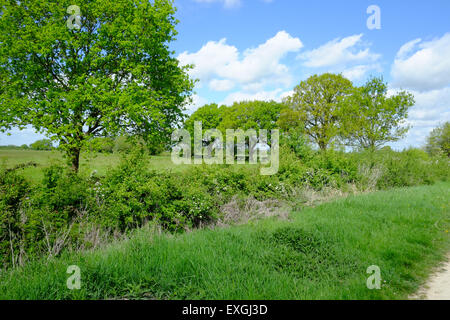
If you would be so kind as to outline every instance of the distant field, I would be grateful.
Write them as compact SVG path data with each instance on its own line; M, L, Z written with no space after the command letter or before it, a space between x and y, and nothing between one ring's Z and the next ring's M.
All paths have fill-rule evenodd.
M270 219L235 227L200 230L180 235L159 234L148 227L138 231L131 239L113 244L100 250L78 253L68 253L57 259L36 261L22 268L0 274L0 299L231 299L405 299L423 283L432 268L442 261L449 246L449 183L439 183L435 185L398 189L351 197L294 212L288 221ZM81 271L81 290L70 290L66 288L67 268L71 265L78 265ZM368 290L366 283L368 277L367 268L372 265L379 266L381 273L381 290Z
M4 164L8 167L12 167L19 164L32 161L38 164L38 166L27 168L23 170L24 174L32 181L38 181L43 177L43 173L42 169L56 163L64 164L65 160L62 153L58 151L45 151L23 150L0 150L0 164ZM106 173L107 169L116 166L120 160L120 154L110 154L93 153L89 154L83 154L81 159L80 172L90 174L93 170L97 170L98 174L102 175ZM165 155L161 156L152 156L150 160L150 168L158 170L168 169L177 170L182 170L183 167L179 167L173 164L169 155Z

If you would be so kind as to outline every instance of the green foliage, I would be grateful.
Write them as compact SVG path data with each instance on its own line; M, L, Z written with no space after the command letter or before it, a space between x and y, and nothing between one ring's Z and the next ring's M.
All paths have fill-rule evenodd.
M314 152L309 139L308 138L301 127L291 127L283 132L280 143L282 146L286 146L292 150L298 158L305 161L309 161L312 157Z
M65 251L95 246L97 234L107 239L116 235L126 234L149 223L155 223L165 230L176 233L213 223L222 215L221 208L235 201L240 202L250 198L260 201L273 200L284 203L293 203L306 189L324 193L331 189L345 192L352 189L369 190L425 184L431 184L439 180L449 180L450 172L447 157L431 157L421 149L411 149L399 152L386 148L380 150L348 153L332 150L324 152L311 150L299 131L297 142L293 130L280 146L280 164L278 173L273 176L260 176L259 166L205 165L193 166L182 172L173 172L165 170L151 170L149 158L142 148L123 154L123 159L118 166L101 175L94 173L89 175L77 174L64 166L52 165L45 168L43 178L38 183L30 184L20 175L20 170L35 163L18 164L13 168L3 168L0 173L0 202L2 231L0 242L4 266L22 265L29 260L46 255L56 256ZM96 230L93 236L90 230Z
M129 137L123 136L118 136L114 141L113 151L115 152L128 153L133 150L133 146L131 142Z
M12 170L4 169L0 170L0 223L1 227L0 242L0 248L3 266L15 266L22 265L29 260L39 257L44 254L55 255L59 254L63 248L76 247L87 230L76 230L73 225L86 209L91 207L88 187L86 181L77 176L74 172L58 166L51 166L45 170L45 175L41 185L37 186L32 186L18 173L18 169Z
M185 129L189 131L192 139L194 135L194 123L198 121L202 122L202 127L203 131L202 133L209 129L214 129L218 128L222 120L227 108L225 105L220 107L216 104L208 104L203 106L198 109L186 120L184 125Z
M30 147L33 150L51 150L53 149L53 145L51 140L47 139L41 139L43 140L39 140L31 144Z
M0 255L2 264L7 266L16 264L17 259L13 248L18 248L21 239L16 236L21 233L24 227L23 216L24 201L30 193L31 189L27 181L14 170L7 170L4 168L0 168Z
M410 93L403 91L388 97L387 92L388 88L387 83L384 83L382 78L370 78L363 87L355 88L347 99L347 106L342 109L342 129L341 134L347 142L347 145L364 149L376 149L388 142L396 141L405 136L410 127L403 126L408 114L409 108L414 105L414 97Z
M91 139L87 145L87 149L92 152L108 153L112 153L114 149L115 144L115 140L113 138L105 137L98 137Z
M221 122L218 127L223 133L227 129L241 129L245 130L252 129L256 130L263 129L268 130L270 135L270 130L279 128L276 124L280 115L280 112L283 107L283 105L274 101L246 101L244 102L236 102L230 107L226 108Z
M76 3L81 9L81 29L69 29L66 24L70 15L66 11L73 2L47 0L38 2L27 0L14 2L2 2L2 12L0 20L0 101L2 108L0 116L0 128L5 131L14 127L24 128L29 125L59 142L59 148L66 152L74 170L78 171L80 151L93 137L131 134L137 134L148 140L169 138L173 126L184 118L183 111L194 84L187 75L188 67L181 67L168 46L176 37L175 9L171 0L142 1L81 0Z
M129 239L114 243L104 248L77 253L73 252L49 261L35 261L22 269L0 274L0 299L219 299L255 300L274 299L316 300L321 299L353 300L406 299L420 287L435 267L444 260L448 249L448 212L450 195L448 183L440 183L433 186L423 186L410 189L397 189L345 198L292 213L289 220L270 219L239 226L199 230L177 235L160 234L158 228L148 227L135 233ZM380 290L368 290L366 269L375 262L381 268L383 282ZM76 264L83 270L81 290L67 290L67 266Z
M0 146L0 150L25 150L29 149L29 146L25 144L21 145L23 146L11 145L6 145Z
M425 149L429 154L433 155L437 155L442 154L450 158L450 122L447 122L440 126L432 130L432 131L427 138L427 143L426 141Z
M400 186L411 186L425 184L431 184L438 180L448 180L450 168L446 170L439 165L439 159L430 159L425 152L419 149L409 149L399 153L391 152L387 153L383 158L383 174L380 178L377 185L379 188L383 189Z
M146 169L146 158L141 152L134 152L123 160L117 168L109 172L104 180L97 182L95 190L97 196L102 204L100 210L103 214L101 218L103 224L108 227L115 228L123 231L139 227L150 221L155 221L165 228L171 231L179 231L197 226L201 223L205 223L211 220L215 214L213 199L206 193L206 188L194 183L189 183L186 178L177 179L176 175L168 173L162 173Z
M352 82L341 75L326 73L319 76L317 75L312 76L295 87L293 96L286 98L284 102L290 108L297 113L300 121L304 126L305 132L319 147L322 150L326 150L338 135L342 127L341 118L343 114L344 102L345 97L350 93L353 87ZM291 114L289 118L293 119Z

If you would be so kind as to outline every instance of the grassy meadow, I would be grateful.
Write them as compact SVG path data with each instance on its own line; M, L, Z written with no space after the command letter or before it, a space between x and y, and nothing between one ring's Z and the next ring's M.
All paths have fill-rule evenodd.
M43 178L43 169L48 167L53 164L65 164L65 159L63 155L60 151L30 150L16 150L0 149L0 164L4 164L6 168L11 168L17 165L24 163L32 162L36 163L36 167L28 167L23 169L23 174L35 183ZM95 169L99 175L103 175L107 173L108 168L114 168L120 161L120 154L116 153L107 154L103 153L83 153L80 162L80 170L81 174L90 174ZM152 156L149 162L150 169L159 170L163 170L167 169L176 171L185 169L183 166L177 166L172 163L169 153L164 155Z
M450 183L439 183L435 185L396 189L351 197L292 212L287 220L267 219L241 226L200 230L179 235L162 233L150 225L136 232L127 240L111 244L99 250L64 254L59 258L33 263L0 276L0 299L259 299L405 299L421 285L433 266L442 260L449 247L450 209ZM369 290L366 286L367 268L372 265L380 266L382 285L380 290ZM69 290L66 286L68 265L78 265L81 271L81 290Z
M370 153L355 153L310 151L308 158L297 155L284 146L281 151L279 172L272 176L261 176L258 166L206 165L175 167L168 155L150 156L138 150L125 154L84 154L79 175L67 167L61 154L55 151L0 150L3 168L0 172L0 208L2 212L0 286L0 299L406 299L417 290L450 249L450 191L448 158L430 156L418 149L395 151L386 149ZM67 267L77 265L81 272L81 289L69 291ZM369 266L379 266L382 279L380 291L367 288ZM23 168L19 165L33 161L37 166Z
M211 0L179 1L126 1L92 0L78 2L37 0L0 2L0 140L0 236L0 300L147 300L383 300L414 299L450 252L450 129L448 102L450 98L450 33L432 11L437 5L420 7L397 5L411 22L428 15L440 24L438 28L416 26L421 37L401 21L381 27L381 9L378 5L322 6L302 6L302 18L293 1L252 1L216 1ZM299 35L296 24L304 22L333 28L334 39L329 39L329 32ZM360 30L367 18L368 33L352 32L351 25ZM194 310L189 302L189 315L202 315L206 307ZM371 43L384 39L388 31L390 46ZM258 314L242 311L241 315L271 317L271 313ZM396 5L382 6L393 18ZM253 19L243 18L250 11Z

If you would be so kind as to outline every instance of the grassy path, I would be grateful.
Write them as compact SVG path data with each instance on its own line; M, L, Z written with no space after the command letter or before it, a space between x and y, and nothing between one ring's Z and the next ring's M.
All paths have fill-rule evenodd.
M435 185L392 190L342 199L292 213L291 219L284 221L269 219L242 226L212 230L202 230L175 236L159 234L149 228L138 232L130 239L93 252L66 255L48 262L36 262L18 270L0 275L0 299L89 299L104 298L169 299L405 299L422 285L432 269L443 260L449 247L450 201L450 183L440 183ZM78 265L81 271L81 290L68 290L66 286L68 265ZM380 268L382 280L380 290L369 290L366 285L368 267L374 265Z

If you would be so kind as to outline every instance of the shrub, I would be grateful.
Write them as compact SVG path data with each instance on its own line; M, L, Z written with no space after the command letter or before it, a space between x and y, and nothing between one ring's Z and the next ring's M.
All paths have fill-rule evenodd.
M124 136L119 136L114 140L114 144L113 151L116 152L127 153L133 150L133 144L130 143L129 138L128 138Z
M104 214L101 220L103 224L109 227L117 228L123 231L139 227L149 221L156 221L169 231L178 231L197 226L203 222L209 221L213 218L216 206L205 185L193 182L170 173L162 173L148 170L146 165L148 159L143 152L133 152L123 160L117 168L110 171L98 187L97 192L102 200L102 205L100 209Z
M53 145L50 139L43 139L35 142L30 145L30 148L34 150L51 150L53 149Z
M14 170L7 170L4 168L0 168L0 258L3 265L14 265L19 262L19 257L20 253L18 249L21 241L20 236L24 227L23 206L23 201L30 193L31 189L28 182Z
M104 153L112 153L114 149L115 143L114 139L113 138L105 137L98 137L90 140L88 144L87 149L90 151Z

